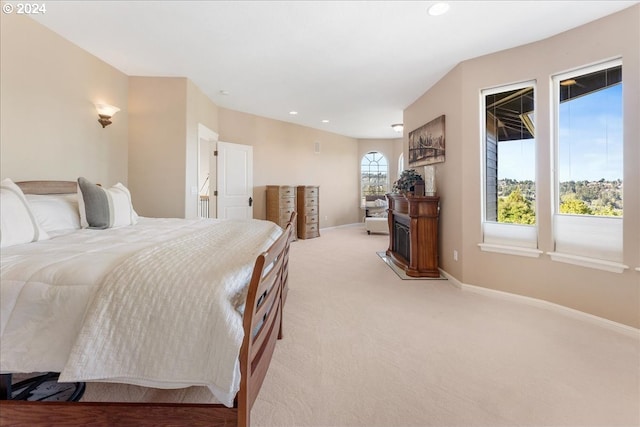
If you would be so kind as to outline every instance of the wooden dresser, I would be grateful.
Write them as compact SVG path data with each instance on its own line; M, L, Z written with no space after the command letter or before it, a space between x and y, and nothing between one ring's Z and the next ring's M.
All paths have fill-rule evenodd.
M283 228L285 228L292 214L296 209L296 191L295 186L284 186L268 185L267 187L266 201L267 205L266 210L266 219L270 221L274 222ZM296 229L296 225L294 223L294 230Z
M296 190L297 196L297 211L298 215L297 224L297 230L298 238L303 239L307 239L319 237L319 186L297 186Z
M386 253L396 265L404 269L406 274L413 277L439 277L438 258L438 235L439 197L421 196L411 196L407 197L397 194L387 194L388 202L389 240L389 248Z

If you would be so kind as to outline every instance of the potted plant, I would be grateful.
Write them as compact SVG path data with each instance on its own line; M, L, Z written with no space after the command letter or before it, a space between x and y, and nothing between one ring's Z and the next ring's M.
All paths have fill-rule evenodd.
M394 182L392 191L395 193L400 193L404 195L411 194L415 191L416 184L421 185L424 190L424 182L421 176L413 169L407 169L402 172L398 180Z

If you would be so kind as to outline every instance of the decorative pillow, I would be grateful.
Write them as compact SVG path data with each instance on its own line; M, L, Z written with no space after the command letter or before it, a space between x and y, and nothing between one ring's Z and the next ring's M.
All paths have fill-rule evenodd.
M0 247L7 247L20 244L49 239L49 235L40 227L21 189L10 179L6 178L0 184Z
M30 206L32 211L41 227L48 233L81 229L77 194L33 195L27 193L26 198Z
M81 177L78 180L78 202L82 228L103 229L125 226L137 223L137 216L132 206L130 193L125 186L119 183L108 189L102 187L91 182L85 178Z

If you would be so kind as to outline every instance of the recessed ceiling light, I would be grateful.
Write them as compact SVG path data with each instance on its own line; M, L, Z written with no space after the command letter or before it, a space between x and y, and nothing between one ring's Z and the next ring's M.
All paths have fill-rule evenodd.
M440 2L433 4L428 10L429 15L434 16L439 16L444 14L449 10L450 6L448 3Z
M231 93L227 90L221 90L218 92L222 95L226 95L225 96L230 94Z
M296 111L290 111L289 114L292 115L296 115L299 113Z
M328 119L324 119L323 118L322 123L329 123L329 120Z

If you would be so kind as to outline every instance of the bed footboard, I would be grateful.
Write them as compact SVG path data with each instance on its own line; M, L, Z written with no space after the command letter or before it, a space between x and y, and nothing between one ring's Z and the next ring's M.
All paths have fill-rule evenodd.
M0 403L0 426L54 426L58 427L69 426L137 426L197 426L234 427L238 425L238 416L236 408L228 408L222 405L199 404L106 403L78 402L74 403L58 402L5 401Z
M238 395L238 426L250 426L250 412L263 382L277 341L281 334L284 296L283 291L286 284L288 261L288 252L292 236L295 217L294 213L284 232L269 249L258 256L255 264L247 297L246 306L251 311L245 312L244 323L245 336L240 354L241 368L241 383Z

